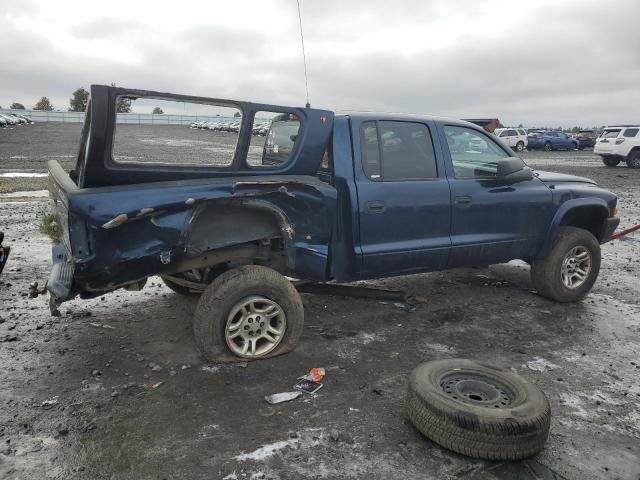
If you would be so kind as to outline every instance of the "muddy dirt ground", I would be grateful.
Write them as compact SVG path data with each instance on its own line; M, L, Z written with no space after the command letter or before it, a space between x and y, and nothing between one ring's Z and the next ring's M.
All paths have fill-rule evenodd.
M62 317L50 317L46 297L29 298L29 284L46 280L50 264L49 241L36 227L47 198L13 195L0 197L0 227L13 251L0 283L0 479L291 479L314 478L341 479L640 479L640 234L604 245L602 273L591 294L583 302L567 305L550 302L532 292L527 266L518 262L482 269L450 271L376 281L372 285L404 290L429 300L412 311L379 301L304 294L306 328L297 351L281 357L249 364L210 365L200 357L192 338L190 321L196 300L175 295L153 277L142 292L115 292L93 300L75 300L62 305ZM421 361L451 357L470 357L516 371L544 389L552 406L551 434L543 452L529 461L513 463L494 463L475 460L446 451L422 437L406 420L404 398L408 373ZM619 195L623 225L640 224L640 172L623 167L605 168L591 152L524 153L524 157L534 167L590 177ZM327 368L325 386L318 393L276 406L266 404L264 395L286 391L311 367ZM33 136L21 155L0 140L0 169L42 171L46 144ZM73 139L80 129L74 124L50 137ZM70 143L50 148L57 156L76 146ZM18 154L29 159L8 159Z

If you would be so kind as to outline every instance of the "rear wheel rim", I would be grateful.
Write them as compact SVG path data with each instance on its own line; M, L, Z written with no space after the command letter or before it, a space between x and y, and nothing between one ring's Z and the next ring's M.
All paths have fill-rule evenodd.
M516 145L516 149L518 152L522 152L524 150L524 146L521 142Z
M586 247L580 246L575 246L564 257L561 268L561 279L565 287L572 290L580 287L588 280L592 266L592 257L590 252Z
M280 343L284 337L286 330L286 319L283 308L274 301L262 296L254 295L243 299L233 307L228 315L224 333L227 346L235 355L245 358L260 358L272 352Z

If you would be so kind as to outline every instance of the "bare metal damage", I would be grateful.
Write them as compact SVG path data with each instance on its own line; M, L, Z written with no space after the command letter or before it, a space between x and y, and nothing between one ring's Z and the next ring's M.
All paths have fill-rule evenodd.
M336 189L314 177L306 176L245 178L231 183L228 179L192 180L141 185L134 190L124 187L111 187L75 190L69 194L69 214L71 242L74 251L64 261L73 264L73 286L67 296L78 294L90 296L131 284L137 284L150 275L176 273L226 262L245 263L268 263L284 273L320 281L317 272L327 272L327 262L334 212L330 206L335 204ZM113 205L112 198L118 198L118 205Z

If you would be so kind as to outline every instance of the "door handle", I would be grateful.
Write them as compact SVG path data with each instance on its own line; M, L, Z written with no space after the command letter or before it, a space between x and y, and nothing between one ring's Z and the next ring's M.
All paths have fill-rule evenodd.
M472 197L470 196L458 196L460 197L455 197L454 203L457 205L464 206L462 207L470 206L472 203Z
M386 206L385 202L381 201L370 201L372 202L367 202L366 207L366 211L372 213L379 213L383 212L386 208Z

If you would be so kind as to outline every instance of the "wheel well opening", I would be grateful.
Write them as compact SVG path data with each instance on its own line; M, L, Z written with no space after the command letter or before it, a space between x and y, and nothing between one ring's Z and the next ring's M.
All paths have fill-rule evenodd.
M590 232L600 241L604 231L604 220L606 215L599 209L595 209L591 207L574 208L564 216L561 226L570 226L584 229Z

